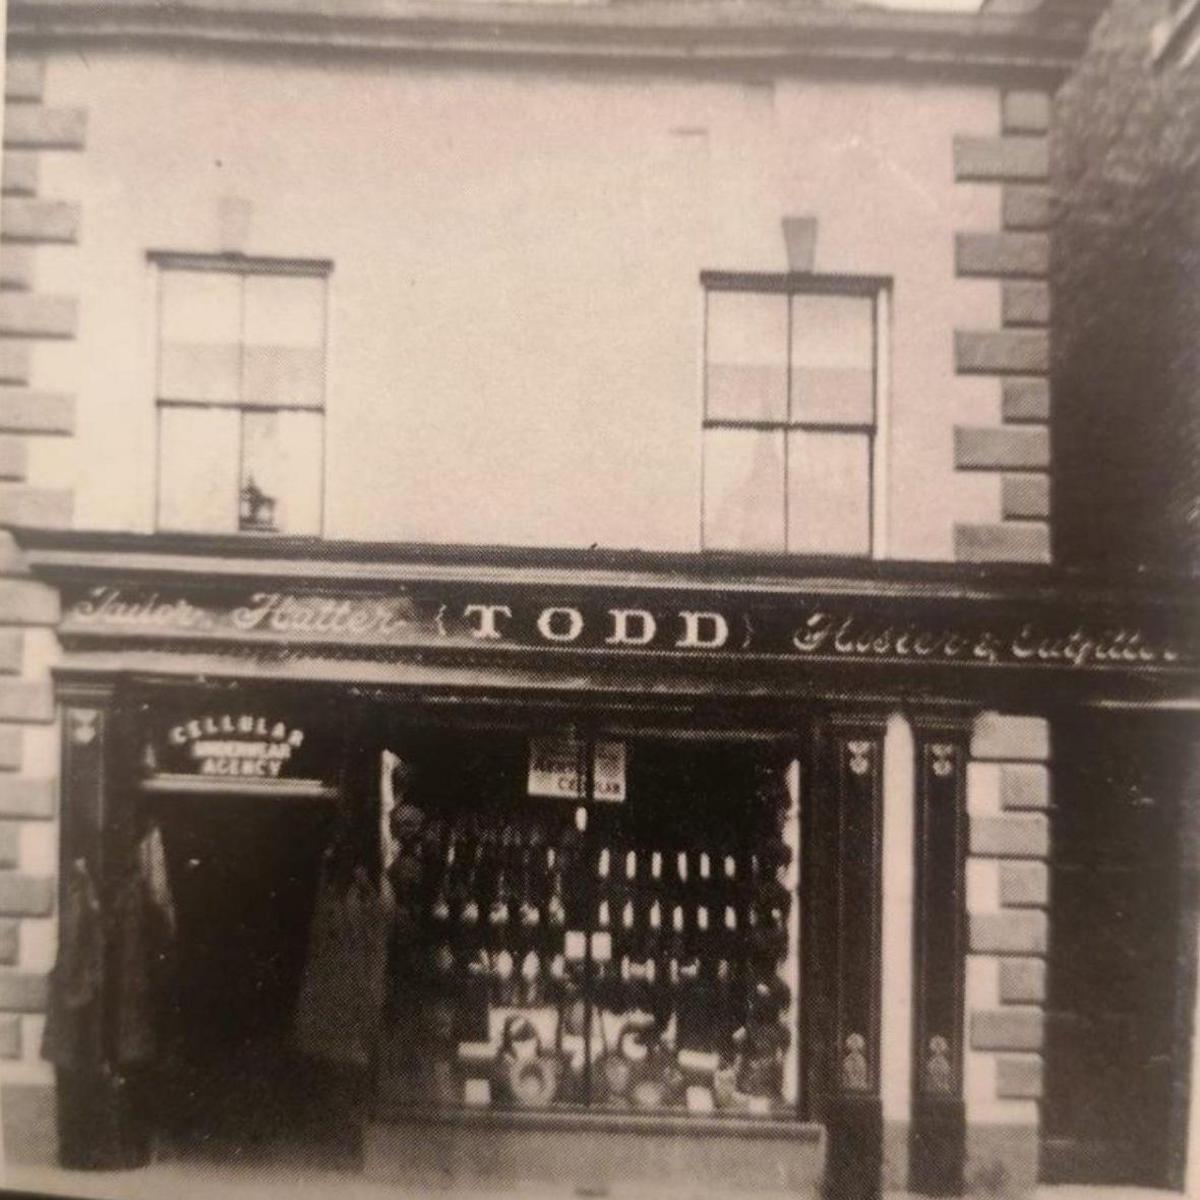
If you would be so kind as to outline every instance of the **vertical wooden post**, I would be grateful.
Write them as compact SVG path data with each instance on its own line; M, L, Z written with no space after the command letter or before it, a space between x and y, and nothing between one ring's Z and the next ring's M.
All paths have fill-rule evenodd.
M123 1072L115 1054L115 1009L120 987L119 948L112 921L113 903L125 864L131 812L129 792L135 767L130 746L121 746L115 689L111 684L70 682L59 687L62 721L62 778L60 880L66 881L78 862L84 866L96 891L104 943L99 1001L99 1056L56 1068L59 1160L66 1168L117 1169L142 1165L149 1159L150 1141L140 1081Z
M966 775L971 727L967 718L917 715L913 720L915 764L914 995L913 999L912 1102L909 1155L909 1188L932 1197L961 1194L965 1153L965 1106L963 1094L965 968L967 939L965 860L967 849Z
M826 1062L826 1121L829 1137L825 1189L831 1200L874 1200L880 1195L882 1162L882 1106L880 1092L880 1043L882 907L882 770L884 726L883 716L835 715L828 720L819 742L818 821L822 827L818 852L826 858L822 871L827 881L823 906L833 929L825 987L830 1002L825 1037L832 1044Z

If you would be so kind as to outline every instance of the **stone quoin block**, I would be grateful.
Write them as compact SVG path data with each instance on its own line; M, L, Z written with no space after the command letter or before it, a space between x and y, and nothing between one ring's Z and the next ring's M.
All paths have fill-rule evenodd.
M3 155L0 165L0 190L4 196L34 196L38 190L40 160L37 153L28 151L6 151Z
M19 723L51 723L54 717L54 699L52 687L48 682L5 679L0 678L0 721L9 721ZM8 782L0 779L0 784Z
M972 1013L970 1024L970 1044L972 1049L979 1051L1036 1051L1041 1049L1044 1041L1044 1015L1040 1009L1013 1009L983 1010Z
M1008 911L1007 912L970 914L970 952L976 954L1002 955L1013 954L1020 955L1045 954L1048 941L1048 923L1046 913L1039 911Z
M0 921L0 964L8 966L15 965L19 958L20 941L19 930L20 923L18 919L7 918Z
M1002 413L1004 421L1011 423L1045 422L1049 420L1051 399L1049 381L1043 378L1007 378L1002 381Z
M0 629L0 674L19 674L23 665L24 655L24 633L19 629Z
M49 819L54 817L56 810L56 782L51 779L30 779L14 775L0 776L0 818Z
M23 555L12 534L7 531L0 530L0 576L22 576L27 577L30 573Z
M2 242L0 246L0 290L28 290L34 286L36 265L35 248L31 245Z
M1047 234L1034 232L1008 232L992 233L972 232L957 234L955 240L955 259L956 271L960 276L975 277L1045 277L1049 268L1049 238Z
M1033 90L1013 90L1005 93L1002 98L1002 129L1005 134L1024 133L1044 134L1050 129L1051 97L1045 92Z
M5 198L0 206L0 233L6 241L61 243L74 243L78 238L80 226L80 206L74 202L21 198Z
M1050 760L1050 725L1043 717L986 712L979 715L974 722L969 752L973 759L987 761L1013 761L1044 762Z
M5 96L6 100L25 101L40 101L43 96L45 73L45 65L43 60L30 58L8 58L5 67Z
M21 1017L16 1015L9 1015L0 1019L0 1058L7 1059L20 1059L22 1050Z
M60 613L60 604L57 589L37 581L24 579L0 579L0 624L43 625L57 625Z
M1026 428L960 426L955 428L955 466L959 469L973 469L993 471L1008 470L1045 470L1050 464L1050 443L1048 430L1034 427Z
M1013 136L973 136L961 135L954 139L954 164L956 181L967 182L1043 181L1049 177L1049 146L1045 137Z
M1005 230L1018 231L1032 231L1049 229L1053 214L1053 192L1047 187L1035 185L1007 184L1003 187L1001 197L1002 225Z
M1022 521L993 524L960 524L955 526L955 557L958 562L1004 562L1049 563L1051 559L1051 545L1049 527L1044 522Z
M0 489L0 524L28 528L69 528L72 520L73 494L69 489L49 489L21 486L12 486Z
M1036 861L1006 862L999 863L999 896L1001 905L1007 907L1020 907L1043 908L1049 904L1050 895L1049 870L1046 863Z
M1005 764L1000 767L1000 799L1002 810L1047 810L1050 802L1050 782L1049 771L1045 766L1037 764Z
M38 104L19 104L6 109L4 128L4 147L12 148L82 149L86 140L87 116L85 109L72 107L48 107Z
M13 481L21 481L26 477L28 457L28 445L23 439L11 437L0 437L0 480Z
M955 331L955 362L957 372L965 374L1034 374L1044 372L1049 368L1049 339L1045 330L1007 329L998 331Z
M1002 286L1002 321L1005 326L1014 327L1028 326L1041 327L1049 323L1051 306L1049 285L1045 282L1024 280L1005 280Z
M18 971L0 971L0 1011L38 1013L45 1011L47 995L47 979L45 975Z
M21 768L23 760L23 741L22 732L19 728L5 727L0 727L0 771L15 771Z
M30 345L26 342L3 339L0 343L0 383L9 384L25 384L29 381L31 365Z
M1047 518L1050 514L1050 482L1048 476L1034 474L1004 475L1001 482L1001 510L1004 518L1029 519Z
M1043 1061L1040 1055L1003 1055L996 1060L996 1091L998 1099L1041 1099L1043 1092Z
M1026 1004L1040 1004L1046 999L1046 962L1038 958L1009 958L999 963L999 997L1003 1003Z
M20 848L20 826L17 822L5 821L0 821L0 867L12 868L19 864Z
M0 431L14 433L70 434L73 430L75 422L75 398L69 395L11 387L0 387Z
M74 298L27 292L0 293L0 335L55 338L71 338L78 331L78 303Z
M981 857L1045 859L1049 854L1050 836L1048 819L1042 815L1004 815L1000 816L974 816L970 818L970 854Z
M55 881L52 877L33 876L14 871L0 871L0 916L48 916L53 912L55 895Z

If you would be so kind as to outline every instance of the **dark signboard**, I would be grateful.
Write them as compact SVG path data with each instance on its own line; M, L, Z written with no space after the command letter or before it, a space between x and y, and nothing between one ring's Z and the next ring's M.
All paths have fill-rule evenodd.
M155 642L231 643L338 649L363 656L406 649L438 650L574 652L596 656L714 657L798 661L1056 669L1077 672L1188 672L1200 665L1194 617L1180 611L1146 606L1126 610L1110 602L1045 598L1021 600L913 594L859 595L790 591L571 588L557 592L522 583L505 588L431 583L355 592L101 585L65 592L61 633L65 638Z

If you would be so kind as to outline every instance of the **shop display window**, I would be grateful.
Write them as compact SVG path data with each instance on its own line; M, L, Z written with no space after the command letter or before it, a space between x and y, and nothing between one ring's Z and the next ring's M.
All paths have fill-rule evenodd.
M798 832L795 768L758 746L638 739L533 738L492 733L429 739L398 751L384 824L386 874L396 900L379 1083L384 1102L425 1107L613 1110L743 1117L795 1114L797 1101L798 917L795 908Z

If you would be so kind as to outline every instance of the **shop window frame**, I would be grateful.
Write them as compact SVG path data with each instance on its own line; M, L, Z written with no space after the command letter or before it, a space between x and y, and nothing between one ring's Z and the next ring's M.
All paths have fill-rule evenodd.
M888 475L891 294L893 281L889 276L785 272L747 272L707 270L701 272L702 310L699 537L702 552L741 556L871 561L888 558ZM798 296L868 299L872 305L871 336L872 424L801 421L792 417L793 364L791 360L793 336L792 298ZM709 406L710 299L714 293L787 296L786 396L784 418L762 420L711 416ZM867 548L860 552L790 550L788 448L790 434L796 431L864 433L868 440ZM777 432L783 436L782 544L767 550L745 549L709 544L707 505L708 431L720 429Z
M805 870L798 860L790 893L799 926L798 990L793 994L787 1028L796 1051L791 1065L793 1097L763 1114L718 1111L706 1114L672 1107L644 1111L631 1104L615 1107L603 1101L592 1067L587 1071L587 1097L582 1103L528 1108L510 1102L478 1108L462 1103L417 1103L384 1094L376 1098L382 1110L396 1115L417 1113L448 1120L480 1118L517 1122L538 1120L585 1127L593 1124L670 1129L685 1133L756 1131L759 1137L794 1130L812 1121L813 1098L809 1091L805 1065L811 1049L802 1040L803 996L806 990ZM612 719L546 722L544 713L527 713L513 721L466 713L446 722L377 720L370 731L389 745L400 746L418 730L434 727L444 732L480 729L509 736L524 744L526 761L531 737L568 735L576 744L579 763L579 795L545 799L547 814L561 804L564 814L585 807L589 814L587 832L581 832L583 846L596 836L595 817L608 813L619 817L624 807L593 797L592 749L598 741L615 738L627 741L644 739L660 745L702 743L715 739L734 747L759 746L763 765L770 761L785 772L794 764L801 776L796 832L801 833L805 780L810 771L802 737L770 720L752 731L738 723L727 728L719 720L700 735L690 730L684 735L673 721L649 730ZM586 973L583 985L590 1013L598 1000L592 973L596 965L594 937L603 931L592 920L583 925L586 937L582 968ZM626 885L597 883L587 869L588 908L606 885L619 890ZM614 879L621 873L615 849L611 869ZM620 920L617 907L611 911L611 926L615 932ZM622 834L613 845L623 845Z
M154 403L154 530L164 534L218 534L237 538L258 537L323 537L326 520L327 418L330 310L329 283L333 270L333 260L284 257L250 256L239 253L208 253L152 249L146 253L153 278L152 384ZM321 394L319 405L249 403L240 395L234 400L164 398L161 393L163 333L163 276L167 271L238 276L243 281L249 277L318 279L322 285ZM238 446L237 485L231 500L234 520L232 529L185 530L162 521L163 413L165 409L222 410L238 413ZM319 448L317 474L316 528L304 534L290 534L271 525L256 524L242 519L246 499L243 478L246 445L245 418L249 413L276 414L288 412L311 413L319 419ZM245 326L245 299L243 291L239 316L238 366L239 390L244 382Z

